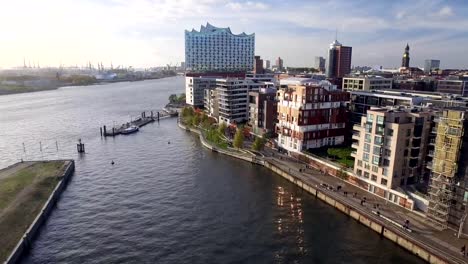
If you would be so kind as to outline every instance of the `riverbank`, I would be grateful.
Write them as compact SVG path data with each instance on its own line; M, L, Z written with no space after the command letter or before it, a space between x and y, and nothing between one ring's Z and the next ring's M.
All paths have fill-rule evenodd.
M430 263L467 263L466 259L461 256L458 250L467 240L457 239L449 232L438 231L425 223L425 219L418 215L392 204L388 204L383 200L355 186L345 183L341 179L324 174L288 157L277 153L265 152L263 157L242 155L219 149L209 144L197 129L186 127L179 123L179 127L198 134L203 146L214 151L247 161L264 166L291 182L302 189L332 206L388 239L392 241ZM343 186L341 191L320 187L324 185L331 186ZM402 224L409 219L411 223L410 229L404 228ZM363 197L367 198L365 204L359 204Z
M72 160L59 160L57 161L30 161L17 163L4 169L0 170L0 235L0 262L15 263L26 249L40 226L49 214L65 183L73 172L74 164Z
M129 82L135 82L149 80L154 80L172 77L178 76L176 75L169 75L171 76L166 76L154 78L136 79L123 79L111 80L91 82L86 84L62 83L55 83L51 85L45 86L33 86L11 85L4 85L0 84L0 96L3 95L26 93L45 91L58 89L62 87L78 86L101 85L112 83Z

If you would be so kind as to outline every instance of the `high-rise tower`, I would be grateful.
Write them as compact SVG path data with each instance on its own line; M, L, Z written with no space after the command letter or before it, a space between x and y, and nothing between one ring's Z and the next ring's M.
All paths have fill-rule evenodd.
M404 54L403 53L402 63L401 67L405 68L409 68L410 57L409 56L409 48L410 50L408 43L407 46L406 46Z
M328 78L341 78L347 74L349 74L351 70L352 47L344 46L336 40L330 44L329 52L328 56L327 65L327 69L326 73Z

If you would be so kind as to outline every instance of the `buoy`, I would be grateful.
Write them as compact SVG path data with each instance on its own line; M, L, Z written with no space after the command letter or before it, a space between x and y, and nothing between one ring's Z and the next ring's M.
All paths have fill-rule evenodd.
M112 165L114 165L114 161L112 159L111 164Z

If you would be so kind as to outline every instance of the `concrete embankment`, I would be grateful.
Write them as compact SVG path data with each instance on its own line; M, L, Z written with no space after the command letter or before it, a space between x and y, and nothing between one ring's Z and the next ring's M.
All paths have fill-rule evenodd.
M439 264L444 263L468 263L463 259L457 257L450 253L437 248L437 245L431 245L419 240L408 233L404 230L396 226L389 222L384 221L382 217L368 212L339 197L338 193L318 187L318 185L310 180L305 178L296 176L291 173L267 160L256 157L248 157L229 152L224 150L220 151L205 140L198 129L189 128L179 124L181 128L198 134L202 143L205 147L214 151L264 166L274 172L316 197L354 219L365 226L376 232L381 236L390 240L429 263Z
M60 179L50 194L49 198L48 198L35 218L12 251L5 263L8 264L18 263L23 256L28 250L31 247L33 240L40 230L40 228L45 222L51 213L62 192L64 191L68 182L72 176L75 168L73 160L60 161L63 162L65 167L62 174L58 176Z

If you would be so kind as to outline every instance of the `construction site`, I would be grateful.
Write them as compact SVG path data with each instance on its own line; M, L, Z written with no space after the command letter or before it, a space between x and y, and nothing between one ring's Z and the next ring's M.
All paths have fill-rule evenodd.
M429 194L429 203L427 215L429 220L438 228L442 230L450 228L457 231L459 236L468 230L466 218L467 212L467 205L468 191L466 181L468 177L468 112L464 109L451 108L443 110L435 120L436 125L432 131L436 136L429 142L434 148L433 154L433 160L426 165L432 170L428 194Z

